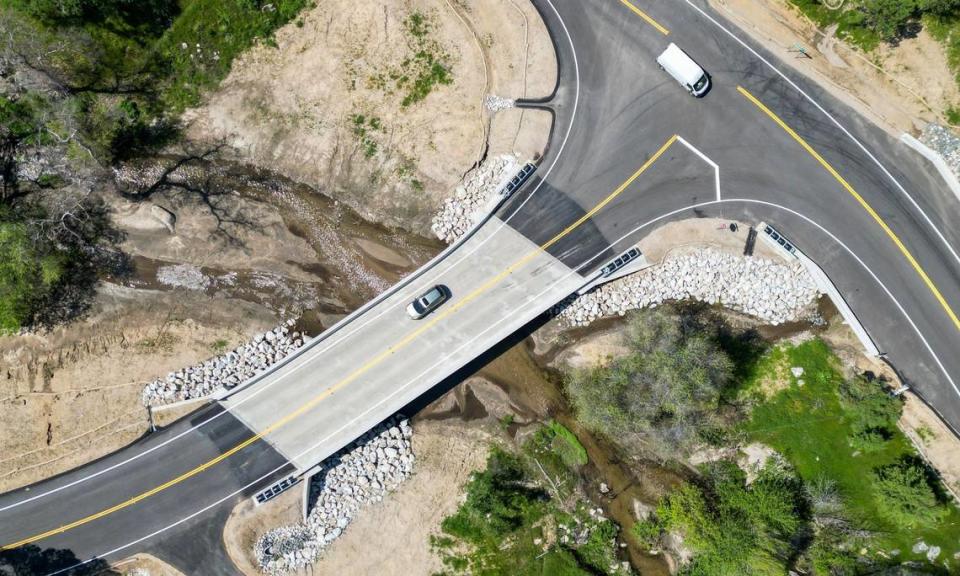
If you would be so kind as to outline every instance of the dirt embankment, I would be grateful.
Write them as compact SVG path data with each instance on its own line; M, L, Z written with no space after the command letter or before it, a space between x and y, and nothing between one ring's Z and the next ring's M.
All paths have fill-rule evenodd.
M896 136L903 132L917 133L929 121L942 121L946 110L960 101L960 92L949 66L944 48L923 29L913 38L905 38L896 46L882 45L869 54L863 54L833 37L831 30L819 30L803 15L784 0L709 0L714 7L792 67L815 80L840 99L873 120ZM797 46L802 46L810 57L797 52Z
M514 152L529 158L545 149L551 118L544 112L512 109L492 115L482 105L488 93L510 98L547 96L553 91L556 78L555 56L546 28L531 4L523 0L387 0L375 3L352 0L325 0L276 33L276 47L258 46L236 61L229 76L205 106L186 115L192 120L188 135L197 141L225 141L242 160L271 168L317 188L346 203L368 219L427 234L430 218L464 175L487 155Z
M347 208L277 176L224 172L210 166L203 177L217 176L233 193L219 205L221 223L199 197L159 192L148 202L130 203L111 196L115 222L127 235L122 249L133 257L134 274L103 283L88 316L49 332L0 337L0 491L12 489L64 471L111 452L133 441L148 429L148 415L141 402L142 385L148 381L220 353L279 323L283 318L303 314L302 323L311 333L321 330L438 251L439 243L367 223ZM168 285L158 280L161 269L187 263L196 271L197 285ZM164 412L156 420L162 425L172 413ZM269 187L257 186L267 179Z
M185 293L164 293L105 285L89 317L47 334L0 338L3 371L0 375L0 434L3 455L0 459L0 492L37 481L106 454L134 440L148 429L147 413L140 401L143 382L210 356L219 342L234 345L254 332L272 326L276 321L272 313L251 303L198 297Z

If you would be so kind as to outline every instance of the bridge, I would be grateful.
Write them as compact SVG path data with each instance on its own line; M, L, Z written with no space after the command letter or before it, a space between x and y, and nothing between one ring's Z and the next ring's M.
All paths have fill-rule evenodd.
M179 534L188 534L202 521L223 517L236 502L283 478L304 471L430 389L586 283L605 264L661 224L685 218L710 216L771 224L820 266L873 340L904 379L955 429L960 428L960 395L953 378L960 368L960 324L954 311L960 306L960 231L948 224L960 221L960 204L928 161L796 72L781 68L780 58L740 35L730 23L699 0L533 0L554 39L560 69L556 92L543 100L520 103L552 111L554 122L550 145L535 175L474 233L280 365L228 397L104 459L30 487L0 496L0 542L7 548L30 545L71 550L79 560L125 557ZM702 99L690 98L656 67L654 58L670 40L678 44L712 74L713 89ZM453 298L425 320L411 321L402 309L413 297L438 282L450 286Z

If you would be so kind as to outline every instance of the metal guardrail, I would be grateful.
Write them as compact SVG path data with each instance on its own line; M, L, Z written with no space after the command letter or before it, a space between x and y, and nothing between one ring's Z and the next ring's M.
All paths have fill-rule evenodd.
M601 273L604 278L608 277L632 261L640 257L643 254L635 247L626 251L603 267Z
M797 258L797 253L796 248L771 226L767 224L763 224L763 231L765 234L774 244L778 245L787 252Z
M252 498L256 506L263 504L271 500L283 492L300 482L300 477L294 475L290 475L258 493Z
M500 192L500 195L506 198L510 196L525 183L537 168L536 164L528 163L519 170L516 176L514 176Z

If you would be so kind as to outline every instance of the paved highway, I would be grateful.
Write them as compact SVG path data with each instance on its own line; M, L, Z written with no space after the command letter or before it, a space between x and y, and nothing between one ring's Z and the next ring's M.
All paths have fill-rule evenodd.
M778 56L762 50L702 3L684 1L534 0L554 38L560 69L558 88L550 99L534 103L556 113L551 145L536 178L470 240L366 310L356 320L238 394L101 461L26 489L0 496L0 543L71 550L82 561L99 555L114 560L155 545L168 531L221 511L265 483L328 455L572 291L592 270L660 224L673 219L710 215L773 223L825 269L896 369L955 427L960 429L960 396L951 379L960 364L960 326L953 311L960 305L960 237L945 225L960 216L960 206L924 160L805 79L777 71ZM712 74L713 88L702 100L692 98L655 66L655 57L672 40ZM434 316L418 323L403 318L401 307L415 294L440 281L451 286L455 298Z

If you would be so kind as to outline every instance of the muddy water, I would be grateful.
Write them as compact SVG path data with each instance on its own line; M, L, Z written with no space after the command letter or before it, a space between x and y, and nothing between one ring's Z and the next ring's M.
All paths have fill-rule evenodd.
M615 448L579 425L573 416L561 390L559 374L545 367L544 359L533 354L529 341L524 341L509 350L480 370L477 375L498 387L507 395L517 416L507 427L507 434L515 438L530 427L551 419L559 421L574 432L587 450L590 463L581 469L582 484L591 500L603 508L606 514L621 526L621 538L627 545L622 555L643 576L665 576L669 574L668 564L663 556L652 555L643 550L632 537L630 531L642 508L655 506L659 499L684 478L681 474L649 460L639 459L627 461L621 458ZM455 418L468 422L487 415L487 410L467 387L459 386L451 392L457 396L457 408L430 412L422 417L429 419L444 419ZM603 495L600 491L601 482L609 486L609 492ZM579 332L589 332L592 328L583 328Z
M534 351L533 339L529 338L515 346L481 369L477 375L501 389L509 399L516 416L507 428L507 433L517 440L527 428L554 418L575 433L588 452L589 463L581 469L582 485L591 501L603 508L607 516L621 526L621 538L627 545L623 555L642 576L665 576L671 573L665 556L648 554L633 537L631 530L636 521L683 481L690 478L690 471L681 465L664 464L643 456L626 458L619 449L603 438L596 436L579 424L562 392L562 374L551 367L559 355L575 343L623 325L625 319L617 317L598 320L588 326L565 330L553 335L555 341L545 345L546 349ZM465 422L485 417L488 411L468 387L459 386L452 392L457 395L456 409L428 413L428 419L457 418ZM825 327L807 322L797 322L776 327L758 326L754 320L739 316L737 324L744 324L743 328L756 328L764 339L771 341L787 338L806 332L818 333ZM821 318L829 320L837 315L829 299L822 299L817 311ZM606 494L600 491L601 482L607 486Z

